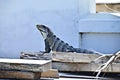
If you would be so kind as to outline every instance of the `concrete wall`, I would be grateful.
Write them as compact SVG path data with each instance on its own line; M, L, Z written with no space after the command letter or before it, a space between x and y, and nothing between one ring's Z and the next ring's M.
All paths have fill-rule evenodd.
M83 17L85 18L79 20L79 26L80 38L79 42L80 40L80 47L90 49L96 50L103 53L111 53L111 54L116 52L116 51L120 50L120 42L119 44L120 38L120 17L112 15L108 13L99 13L97 14L91 14L86 17Z

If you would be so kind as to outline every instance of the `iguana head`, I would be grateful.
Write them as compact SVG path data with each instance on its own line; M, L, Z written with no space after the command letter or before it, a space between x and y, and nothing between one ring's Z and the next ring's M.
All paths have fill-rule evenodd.
M50 36L54 34L52 32L47 26L43 25L36 25L37 28L41 33L44 39L45 39Z

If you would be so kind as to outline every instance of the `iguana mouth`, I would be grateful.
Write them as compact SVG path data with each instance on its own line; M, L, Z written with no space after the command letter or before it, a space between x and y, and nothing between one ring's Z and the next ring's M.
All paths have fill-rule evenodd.
M47 36L47 35L46 31L43 26L44 25L36 25L37 29L39 30L42 35L45 40Z
M46 32L43 28L43 26L41 25L36 25L37 29L41 31L42 32Z

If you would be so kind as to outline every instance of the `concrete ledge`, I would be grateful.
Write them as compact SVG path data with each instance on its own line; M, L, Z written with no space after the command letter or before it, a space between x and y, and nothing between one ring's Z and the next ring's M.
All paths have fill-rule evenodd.
M120 33L120 26L119 28L120 22L120 17L115 16L108 13L100 13L98 14L92 14L87 16L82 19L79 20L79 32L109 32L116 33Z

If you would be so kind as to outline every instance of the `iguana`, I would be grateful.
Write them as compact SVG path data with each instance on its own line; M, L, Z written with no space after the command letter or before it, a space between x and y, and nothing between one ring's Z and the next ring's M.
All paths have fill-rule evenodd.
M82 53L97 54L97 52L96 51L86 50L88 49L75 48L72 46L71 46L67 43L66 43L55 35L54 34L47 26L43 25L36 25L37 29L39 30L42 35L44 39L45 45L45 52L43 53L49 53L52 49L52 51L61 52L71 52Z

